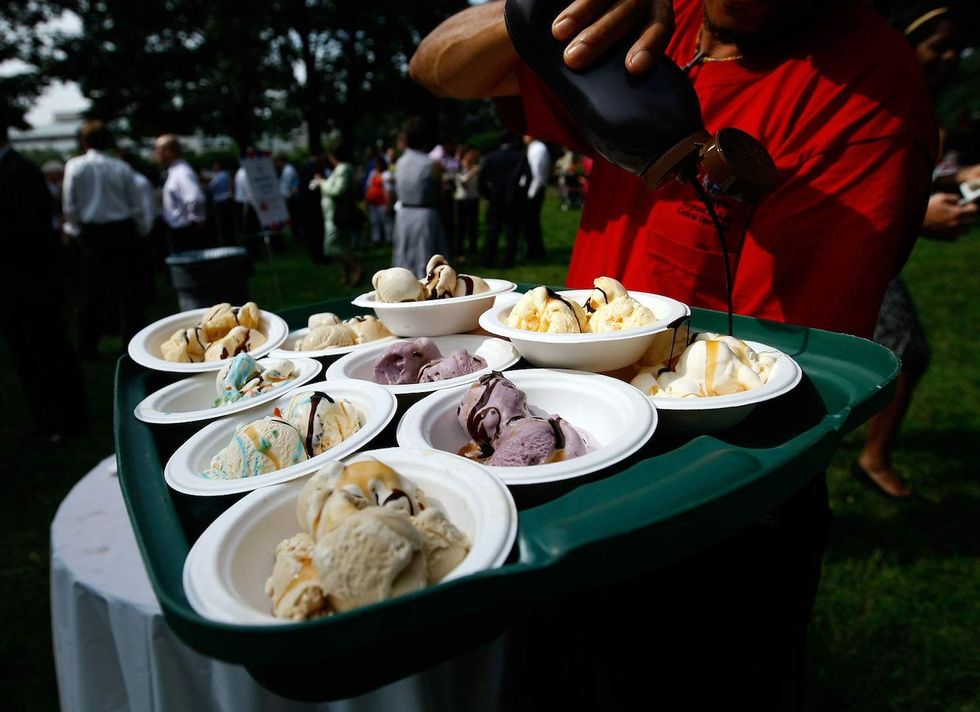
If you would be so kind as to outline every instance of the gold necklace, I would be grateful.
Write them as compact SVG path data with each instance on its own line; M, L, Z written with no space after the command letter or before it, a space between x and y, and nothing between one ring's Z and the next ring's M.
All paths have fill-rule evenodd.
M696 65L701 64L716 63L736 61L745 57L743 53L728 57L715 57L707 56L704 51L700 49L703 27L698 32L696 41L694 54L689 62L682 67L682 71L687 72Z

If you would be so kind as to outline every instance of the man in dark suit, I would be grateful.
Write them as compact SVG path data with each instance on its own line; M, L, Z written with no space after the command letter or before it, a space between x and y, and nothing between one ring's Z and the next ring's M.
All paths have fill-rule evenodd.
M486 156L481 163L479 178L479 192L488 202L486 221L485 263L489 268L495 265L498 240L502 227L506 235L505 251L502 266L508 267L513 265L516 258L528 185L530 180L530 171L523 143L516 134L505 133L499 149Z
M25 401L37 433L55 442L85 426L86 404L82 376L76 355L68 338L68 328L63 313L62 245L51 229L51 196L40 169L13 149L9 142L6 122L0 116L0 237L5 257L0 263L0 297L5 307L0 327L24 391ZM53 388L45 375L57 374L59 387Z

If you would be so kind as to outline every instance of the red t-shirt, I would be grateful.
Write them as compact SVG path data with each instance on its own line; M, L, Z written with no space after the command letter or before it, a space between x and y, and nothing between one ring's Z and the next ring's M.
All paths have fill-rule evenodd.
M779 183L754 207L720 196L716 208L726 228L734 272L734 309L738 313L867 336L871 336L885 288L907 258L923 217L938 140L932 105L920 67L907 43L862 1L844 0L834 11L823 5L819 16L775 47L742 60L699 64L690 71L708 131L735 126L762 140L779 169ZM717 235L706 211L691 186L674 182L653 193L638 178L599 158L594 168L567 279L570 288L588 288L599 274L615 277L632 289L662 293L699 307L726 309L724 267ZM518 69L527 132L590 153L558 101L525 64ZM676 29L667 54L681 66L693 57L702 12L699 0L675 0Z

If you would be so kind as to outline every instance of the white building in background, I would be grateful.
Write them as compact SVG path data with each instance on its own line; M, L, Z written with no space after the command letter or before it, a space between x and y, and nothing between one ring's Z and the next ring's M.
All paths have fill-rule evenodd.
M25 131L10 129L9 136L11 143L16 149L29 151L36 150L54 151L66 156L77 153L77 133L84 119L83 112L75 112L54 112L52 123Z
M10 139L13 146L19 150L34 151L54 151L66 158L78 152L77 133L84 119L84 112L56 112L52 123L25 131L10 129ZM207 152L236 150L236 144L230 136L209 136L199 132L192 135L180 136L179 140L186 152L199 154ZM284 137L265 135L259 140L257 148L275 153L288 153L306 146L306 131L304 123ZM153 149L153 138L147 138L136 146L125 138L119 142L124 148L135 148L143 157L149 157Z

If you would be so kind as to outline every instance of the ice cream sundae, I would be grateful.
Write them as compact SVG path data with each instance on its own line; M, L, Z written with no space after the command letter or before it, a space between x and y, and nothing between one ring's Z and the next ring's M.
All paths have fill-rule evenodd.
M247 353L241 353L228 361L217 374L216 383L218 396L214 403L214 407L233 403L265 393L284 383L295 379L297 374L293 363L287 360L272 362L265 366L261 365Z
M298 521L303 531L281 542L276 548L274 567L264 589L272 601L273 616L294 620L305 620L348 610L411 592L440 581L461 563L470 550L470 541L413 483L376 459L367 459L345 466L339 462L328 462L304 484L297 501Z
M323 391L304 391L293 396L284 414L276 407L275 414L249 423L237 429L231 442L213 457L209 468L201 474L206 479L239 479L275 472L321 454L350 437L363 426L363 417L347 400L333 398Z
M426 268L426 275L420 280L408 269L396 267L378 271L372 279L377 301L387 303L410 302L432 300L473 295L488 291L490 286L480 277L457 273L442 255L434 255L429 261Z
M590 450L587 437L559 416L535 417L528 407L526 394L499 372L493 372L484 376L466 391L457 411L458 422L471 439L457 454L491 465L507 467L526 466L558 462L586 454Z
M676 358L665 360L653 365L643 365L630 383L645 393L655 397L692 398L734 394L756 388L767 381L776 358L759 353L738 338L712 333L701 333ZM664 353L664 344L655 345L659 353ZM653 358L644 357L642 364Z
M433 340L423 337L418 339L398 342L385 350L376 361L374 367L374 380L378 383L388 385L427 383L453 378L473 373L487 367L487 363L483 358L469 353L461 348L444 357Z
M296 340L294 344L294 351L309 351L353 346L391 336L390 332L374 316L356 316L344 321L332 313L313 314L308 321L309 330L306 335Z
M631 297L623 285L610 277L600 277L594 280L594 289L584 304L580 305L545 286L540 286L525 293L512 309L508 318L508 325L523 330L546 333L598 333L642 327L655 321L656 317L652 311Z
M249 302L238 308L226 303L215 305L206 312L196 327L180 329L160 346L162 356L167 361L181 363L197 363L222 360L256 349L266 342L266 335L259 330L261 323L261 313L255 302Z

